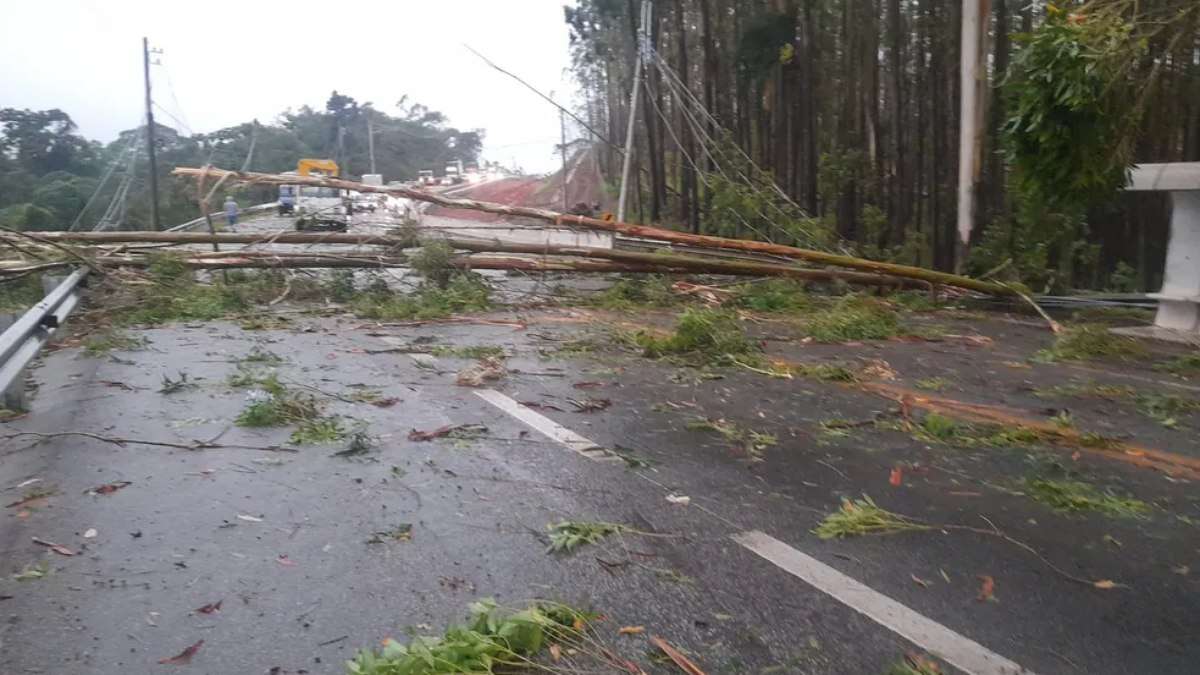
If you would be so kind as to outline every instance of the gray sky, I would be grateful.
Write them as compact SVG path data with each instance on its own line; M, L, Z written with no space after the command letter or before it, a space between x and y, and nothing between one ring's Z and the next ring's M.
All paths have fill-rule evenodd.
M569 60L562 0L407 0L313 3L212 0L200 3L171 0L45 0L7 4L0 27L0 107L61 108L73 117L86 137L107 141L139 123L143 110L141 36L149 36L152 46L163 49L162 66L151 66L155 101L187 126L155 108L158 122L200 134L256 118L268 123L285 108L307 104L320 109L333 88L391 114L401 95L445 113L454 127L486 129L485 157L536 171L552 171L558 163L551 151L559 132L557 111L512 80L488 67L463 47L464 42L544 91L555 90L560 100L575 89L566 70Z

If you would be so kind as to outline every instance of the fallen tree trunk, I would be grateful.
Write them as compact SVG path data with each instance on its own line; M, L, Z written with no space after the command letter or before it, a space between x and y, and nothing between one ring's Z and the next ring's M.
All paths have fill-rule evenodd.
M658 228L563 214L539 208L504 205L467 199L452 198L418 189L396 186L374 186L341 179L310 176L297 176L178 167L171 174L191 177L228 175L238 182L252 184L282 185L291 184L324 187L394 195L446 207L481 211L505 216L530 218L569 227L573 226L708 248L746 251L777 255L828 265L887 275L917 279L930 283L957 287L1000 296L1014 296L1017 292L1004 285L922 268L868 260L850 256L763 242L693 234Z
M362 268L408 268L408 260L401 258L359 258L328 255L279 255L264 253L247 255L231 252L209 253L181 259L181 263L191 269L231 269ZM465 270L488 269L497 270L656 273L679 271L668 268L606 261L536 257L524 257L520 258L500 256L472 255L452 259L449 264L456 268ZM104 264L110 266L148 267L152 262L144 257L107 259Z
M837 280L852 284L900 288L928 289L932 284L921 280L861 272L803 268L786 265L740 260L724 260L667 253L647 253L595 247L557 246L501 242L497 240L438 238L454 248L480 253L511 253L564 256L609 260L631 266L629 270L653 272L685 272L750 276L775 276L810 281L824 282ZM188 244L213 243L251 244L262 243L293 244L370 244L387 246L393 249L419 245L420 241L409 238L341 233L304 233L284 232L265 234L222 233L218 234L147 232L81 232L77 233L52 233L59 235L50 239L62 242L114 243L165 243ZM369 254L354 252L306 252L305 255L333 258L352 255L368 261ZM240 251L232 255L260 257L280 254L269 252Z
M414 239L388 235L333 232L299 232L282 230L269 233L241 233L225 232L212 234L203 232L137 231L42 232L32 233L46 241L97 244L138 243L193 244L221 243L236 244L258 244L269 243L292 244L367 244L391 246L413 246L418 244ZM0 232L0 240L7 241L11 235Z

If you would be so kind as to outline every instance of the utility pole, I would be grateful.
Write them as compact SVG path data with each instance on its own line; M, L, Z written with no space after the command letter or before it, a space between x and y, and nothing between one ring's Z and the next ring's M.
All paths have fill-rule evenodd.
M626 209L629 175L632 163L634 133L642 72L643 62L649 52L649 36L648 29L652 10L649 0L642 0L637 59L635 66L633 83L630 96L629 115L618 204L617 221L624 222Z
M957 230L959 236L955 246L955 270L962 271L977 211L977 198L983 160L982 153L984 113L986 109L987 71L986 66L988 34L987 20L990 10L990 0L964 0L962 10L960 69L960 129Z
M158 185L155 134L155 125L152 108L150 69L150 57L151 51L148 44L148 38L143 37L143 58L147 139L147 144L149 164L149 178L151 193L152 223L155 230L161 230L159 210Z
M566 140L565 131L565 116L562 110L559 110L560 124L560 149L562 165L562 184L563 212L569 211L568 198L568 181L567 158Z
M367 135L369 155L370 171L371 175L376 173L376 165L373 139L372 112L372 108L366 108Z

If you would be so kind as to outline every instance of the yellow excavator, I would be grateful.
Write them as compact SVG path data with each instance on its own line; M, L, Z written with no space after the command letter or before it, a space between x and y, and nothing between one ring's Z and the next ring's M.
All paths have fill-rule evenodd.
M278 211L280 215L298 214L299 218L294 222L297 230L321 229L326 230L347 230L349 223L349 217L352 209L348 192L334 188L293 185L282 185L279 192ZM295 174L299 176L314 176L337 177L341 170L334 160L305 158L299 160Z

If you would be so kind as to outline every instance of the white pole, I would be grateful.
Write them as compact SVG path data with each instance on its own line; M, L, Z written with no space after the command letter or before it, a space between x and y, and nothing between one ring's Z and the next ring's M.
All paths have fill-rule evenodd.
M982 164L982 133L984 105L984 89L987 77L984 60L990 0L966 0L963 4L960 59L961 75L959 171L957 228L961 245L967 245L974 224L976 192Z
M634 132L638 104L643 61L648 50L648 27L650 18L650 6L648 0L642 0L640 33L638 45L638 52L630 98L629 115L622 170L622 174L616 218L618 222L625 222L629 176L632 164Z

